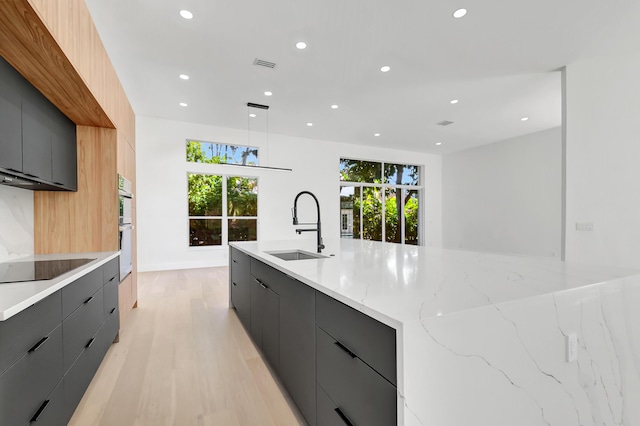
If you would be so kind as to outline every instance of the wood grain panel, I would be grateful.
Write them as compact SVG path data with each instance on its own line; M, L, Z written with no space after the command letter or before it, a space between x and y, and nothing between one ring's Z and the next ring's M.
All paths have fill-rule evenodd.
M0 4L2 8L0 15L0 54L67 116L77 124L114 128L114 125L80 75L51 35L42 21L27 0L3 0Z
M58 192L34 192L34 216L35 236L34 241L35 253L43 254L54 253L103 251L118 250L118 210L116 156L116 130L112 129L78 126L78 191L74 193Z
M96 29L84 0L28 0L53 36L66 56L83 78L89 88L115 126L131 141L135 140L135 119L133 111Z

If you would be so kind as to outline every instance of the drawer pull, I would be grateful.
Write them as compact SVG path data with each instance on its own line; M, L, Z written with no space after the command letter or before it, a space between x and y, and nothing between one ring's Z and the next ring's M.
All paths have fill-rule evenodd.
M37 422L39 418L50 402L50 400L45 400L43 403L32 418L31 417L30 423L32 423Z
M28 350L28 353L31 353L36 351L47 341L49 337L47 336L48 337L44 337L33 346L33 347Z
M345 352L352 358L357 358L357 355L347 347L345 345L338 341L337 341L333 343Z
M82 303L86 304L89 303L93 298L93 296L90 297Z
M237 260L233 259L232 261L233 263L237 263Z
M266 289L268 289L268 286L261 281L260 279L256 278L253 279L263 288Z
M112 278L108 280L108 283L113 281L116 277L115 275L113 278L112 276Z
M112 314L115 312L116 308L114 308L116 307L112 308L109 314L111 315Z
M86 349L90 348L94 342L95 340L95 338L91 338L87 344L85 346Z
M238 285L234 282L232 282L233 286L237 286Z
M353 424L348 418L342 411L339 407L334 409L336 412L346 425L350 426L354 426Z

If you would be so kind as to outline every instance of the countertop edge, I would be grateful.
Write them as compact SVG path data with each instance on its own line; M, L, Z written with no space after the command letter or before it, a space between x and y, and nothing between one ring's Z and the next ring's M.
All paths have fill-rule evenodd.
M59 290L117 257L121 253L118 251L108 252L78 253L62 254L57 254L54 256L66 256L66 258L84 258L94 256L98 256L96 259L80 267L66 273L55 279L45 281L54 281L50 285L37 292L21 301L14 304L10 307L0 311L0 321L5 321ZM0 296L3 290L0 286ZM20 285L24 283L12 283Z
M255 252L245 248L240 244L236 244L230 241L229 246L239 250L244 253L256 259L294 279L301 282L346 305L377 320L386 325L400 332L402 331L403 321L393 318L355 300L335 292L328 288L303 276L301 276L290 270L285 265L271 259L271 257L276 258L272 256L264 256L259 252ZM321 261L325 259L319 259L316 261Z

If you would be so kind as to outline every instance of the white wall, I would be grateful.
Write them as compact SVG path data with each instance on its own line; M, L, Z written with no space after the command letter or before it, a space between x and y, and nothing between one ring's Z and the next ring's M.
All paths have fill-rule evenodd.
M561 127L550 129L446 155L443 159L443 246L449 248L556 258L561 258L562 188L562 140Z
M339 157L348 157L425 165L425 189L426 199L422 204L425 217L425 245L441 246L441 158L434 155L299 138L269 133L268 144L264 138L252 138L251 142L258 145L261 164L276 167L293 168L293 173L237 167L186 163L185 142L187 138L231 144L247 145L248 130L224 128L141 116L136 116L138 269L142 271L227 265L227 247L188 248L187 171L255 176L259 177L259 211L258 238L262 240L277 240L307 238L315 239L315 233L296 235L291 220L291 210L295 196L299 191L310 190L320 199L324 238L339 237ZM315 222L315 205L309 196L299 200L299 217L301 222Z
M33 192L29 190L21 189L0 185L0 262L13 258L33 254L34 252L34 200Z
M615 266L640 268L640 125L640 51L637 46L640 38L640 2L636 7L636 12L627 16L628 21L619 23L618 31L604 48L602 54L587 61L568 65L566 73L567 133L567 184L566 261L599 263ZM576 222L593 222L594 232L576 231Z

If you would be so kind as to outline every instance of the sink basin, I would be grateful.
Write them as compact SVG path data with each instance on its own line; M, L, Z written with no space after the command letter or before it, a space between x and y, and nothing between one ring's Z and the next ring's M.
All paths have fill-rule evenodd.
M266 253L279 258L286 261L298 260L319 259L327 258L329 257L321 254L314 253L298 250L294 250L292 251L284 251L266 252Z

